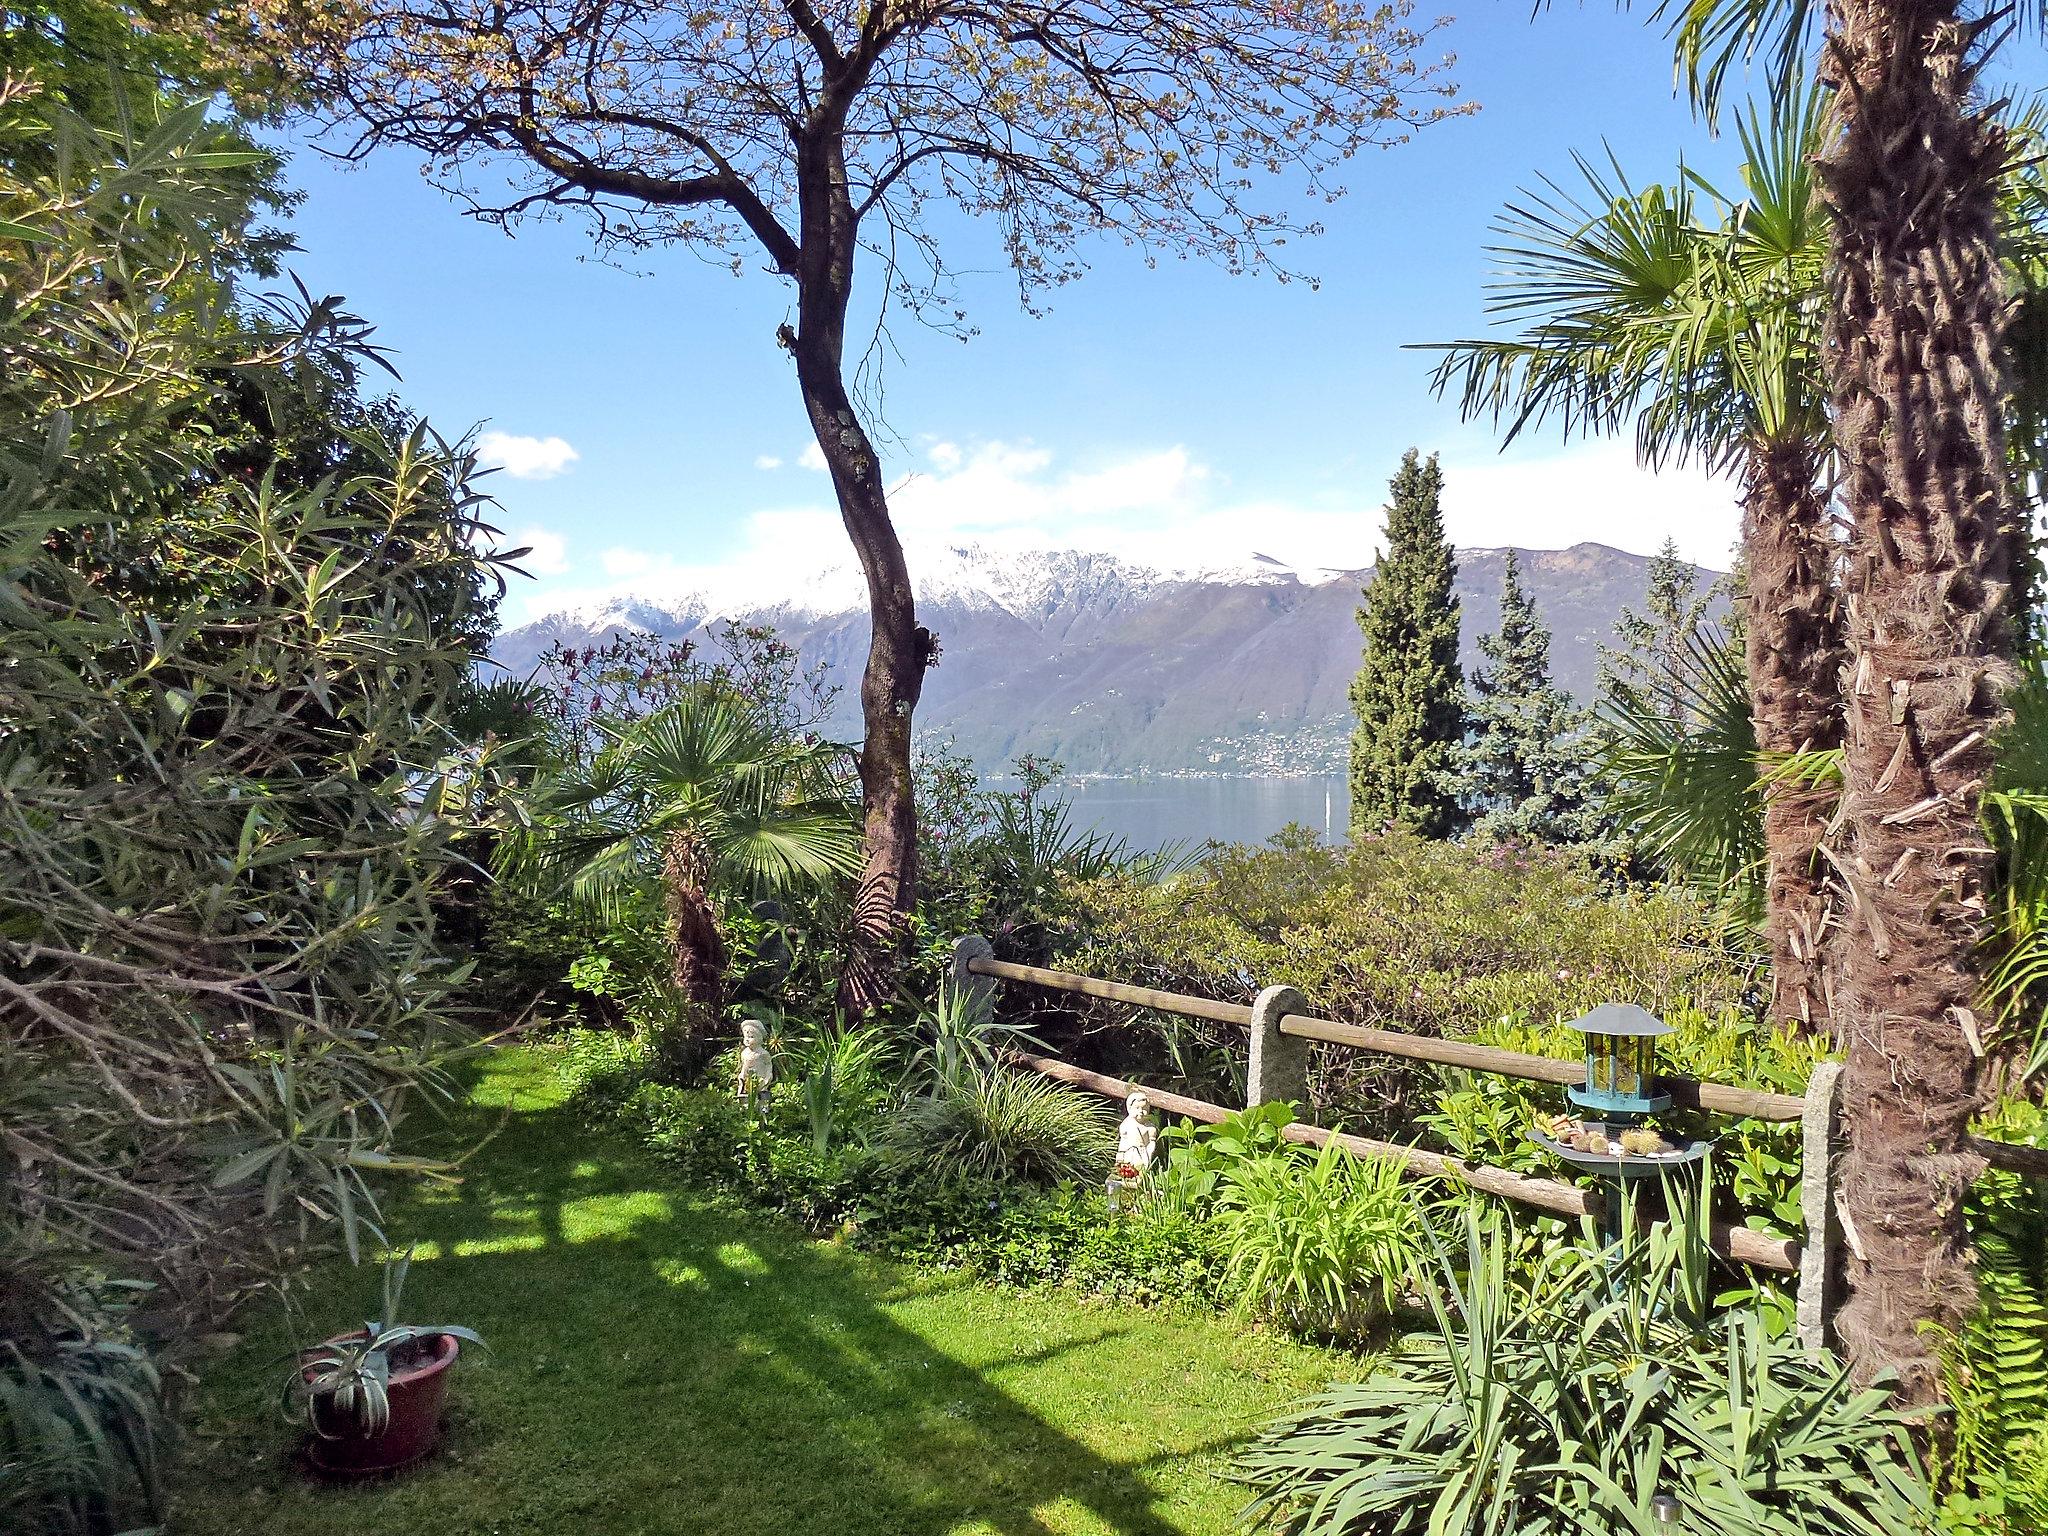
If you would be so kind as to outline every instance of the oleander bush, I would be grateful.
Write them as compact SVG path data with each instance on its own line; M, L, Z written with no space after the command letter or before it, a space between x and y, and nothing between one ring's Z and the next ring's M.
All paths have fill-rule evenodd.
M0 678L0 1053L0 1434L9 1499L27 1478L43 1490L8 1529L99 1529L146 1512L154 1465L156 1384L250 1291L287 1279L311 1246L373 1237L379 1181L408 1165L395 1139L418 1090L465 1035L458 1012L468 966L437 933L462 843L494 805L489 752L466 745L451 726L495 600L471 458L393 408L365 407L354 382L377 355L339 301L300 295L253 314L235 301L253 238L251 186L273 162L201 103L134 102L119 127L98 127L11 77L0 92L0 625L9 637Z

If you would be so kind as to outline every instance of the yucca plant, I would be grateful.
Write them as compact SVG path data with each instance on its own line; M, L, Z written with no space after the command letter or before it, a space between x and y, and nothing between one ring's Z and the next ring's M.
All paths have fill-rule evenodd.
M1402 1179L1400 1165L1391 1159L1359 1158L1338 1142L1328 1141L1312 1157L1292 1147L1233 1161L1222 1169L1215 1216L1228 1244L1227 1277L1244 1308L1274 1314L1305 1332L1355 1334L1388 1311L1415 1282L1417 1269L1429 1252L1423 1193Z
M941 982L935 1006L920 1010L917 1026L919 1040L909 1062L907 1081L933 1091L966 1075L986 1074L999 1065L1005 1053L1020 1047L1043 1051L1043 1044L1026 1028L997 1017L992 987L957 983L949 976Z
M1095 1180L1107 1171L1116 1143L1116 1118L1103 1103L1038 1075L997 1066L985 1069L971 1068L936 1080L930 1093L910 1097L891 1118L884 1148L890 1162L945 1180L974 1177L1054 1184Z
M1549 1241L1474 1203L1465 1211L1463 1265L1440 1252L1426 1293L1434 1327L1405 1341L1364 1384L1337 1386L1304 1412L1272 1429L1241 1459L1240 1472L1258 1490L1248 1513L1263 1526L1319 1536L1565 1536L1596 1532L1658 1536L1666 1513L1695 1536L1903 1536L1924 1531L1931 1511L1903 1416L1889 1407L1886 1387L1855 1388L1841 1363L1774 1337L1754 1313L1707 1314L1701 1201L1691 1202L1677 1224L1631 1234L1616 1250Z

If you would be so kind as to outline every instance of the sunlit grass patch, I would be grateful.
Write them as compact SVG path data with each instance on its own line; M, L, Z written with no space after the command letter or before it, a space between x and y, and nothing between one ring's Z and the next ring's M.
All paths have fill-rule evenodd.
M953 1275L916 1274L691 1196L633 1146L591 1132L547 1092L544 1064L531 1052L504 1052L482 1065L476 1104L445 1133L456 1151L482 1142L455 1197L401 1200L390 1213L395 1241L419 1245L406 1303L422 1318L477 1326L493 1349L460 1365L444 1452L409 1477L353 1489L313 1488L287 1469L291 1433L274 1414L274 1362L294 1338L275 1324L261 1327L207 1381L170 1530L201 1536L481 1536L850 1533L866 1536L1222 1535L1233 1530L1243 1492L1221 1477L1230 1447L1352 1362L1199 1313L1093 1304L1061 1291L999 1291ZM326 1271L303 1306L306 1329L348 1325L376 1298L374 1270Z

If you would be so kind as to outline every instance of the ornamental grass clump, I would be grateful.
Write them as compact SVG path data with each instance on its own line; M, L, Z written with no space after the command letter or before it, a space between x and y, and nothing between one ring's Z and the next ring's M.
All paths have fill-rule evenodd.
M975 1178L1053 1184L1094 1180L1106 1174L1115 1145L1116 1119L1097 1101L1035 1075L999 1067L958 1072L938 1079L929 1094L908 1099L896 1113L885 1136L885 1154L891 1163L942 1179Z
M1854 1387L1840 1361L1773 1334L1754 1310L1710 1314L1703 1225L1696 1212L1603 1254L1589 1229L1582 1246L1549 1242L1475 1208L1468 1210L1463 1273L1444 1255L1426 1295L1435 1326L1405 1341L1365 1383L1340 1386L1266 1435L1241 1458L1240 1471L1258 1491L1248 1513L1261 1527L1316 1536L1435 1536L1452 1531L1558 1536L1598 1531L1649 1536L1663 1529L1658 1508L1695 1536L1900 1536L1926 1530L1932 1510L1903 1415L1891 1408L1889 1386Z

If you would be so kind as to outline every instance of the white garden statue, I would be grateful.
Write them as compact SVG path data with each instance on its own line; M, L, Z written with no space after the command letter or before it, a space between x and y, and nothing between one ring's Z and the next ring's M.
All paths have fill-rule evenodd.
M759 1113L765 1109L772 1087L774 1072L773 1059L766 1042L766 1027L760 1020L748 1019L741 1023L742 1046L740 1054L737 1095L752 1113Z
M1117 1159L1119 1171L1127 1167L1135 1170L1136 1177L1141 1178L1150 1170L1157 1148L1158 1132L1150 1117L1151 1109L1149 1098L1141 1089L1129 1094L1126 1101L1126 1114L1120 1126Z
M1149 1172L1157 1150L1158 1132L1150 1117L1151 1108L1149 1098L1141 1089L1130 1093L1126 1101L1126 1114L1120 1126L1115 1166L1105 1185L1105 1193L1113 1209L1120 1211L1128 1209Z

